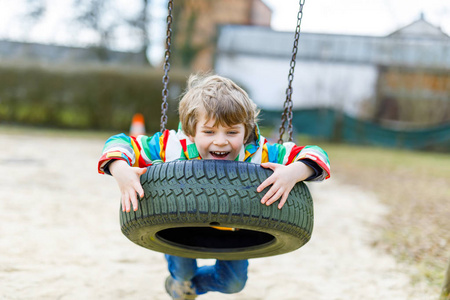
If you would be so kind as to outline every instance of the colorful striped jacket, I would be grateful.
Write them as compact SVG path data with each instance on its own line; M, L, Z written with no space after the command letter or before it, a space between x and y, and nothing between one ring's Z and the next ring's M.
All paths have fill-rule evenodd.
M201 159L195 144L190 141L183 131L180 128L178 131L172 130L167 130L162 133L157 133L152 136L141 135L136 137L129 137L124 134L120 134L113 136L106 141L103 152L98 164L98 170L100 174L109 173L107 166L110 161L114 159L120 159L126 161L130 166L139 167L146 167L155 163L166 162L176 160L186 160ZM295 161L301 160L314 169L316 174L306 180L317 181L326 179L330 177L330 165L327 153L317 146L297 146L292 142L287 142L282 145L277 143L271 145L260 133L257 127L255 131L256 136L253 141L244 145L243 146L236 160L254 163L272 162L287 165Z

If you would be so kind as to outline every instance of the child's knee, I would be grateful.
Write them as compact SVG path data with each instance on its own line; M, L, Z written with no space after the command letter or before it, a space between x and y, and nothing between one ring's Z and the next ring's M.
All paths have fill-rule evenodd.
M224 286L222 293L232 294L233 293L237 293L243 290L245 286L247 280L247 276L240 278L236 278L236 280L230 281Z
M223 293L237 293L243 290L245 286L248 276L247 270L248 262L246 261L236 261L232 262L226 263L228 268L225 268L226 272L222 269L219 273L221 278L219 279L223 284Z

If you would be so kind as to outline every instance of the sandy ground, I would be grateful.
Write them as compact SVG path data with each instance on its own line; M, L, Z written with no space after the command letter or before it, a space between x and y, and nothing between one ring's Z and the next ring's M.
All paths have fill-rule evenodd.
M163 282L168 273L163 255L137 246L126 239L120 232L118 219L119 193L113 178L96 174L96 165L104 140L93 138L46 137L35 132L31 134L0 135L0 299L170 299L164 291ZM379 232L376 225L381 222L385 210L372 195L351 186L339 184L339 179L334 178L325 183L309 185L315 201L315 227L312 240L305 246L295 252L274 257L251 260L247 286L241 293L233 295L209 293L197 299L282 299L332 299L435 299L430 289L422 285L412 285L409 278L411 270L396 263L393 258L372 247L371 243ZM201 264L211 263L211 260L203 260Z

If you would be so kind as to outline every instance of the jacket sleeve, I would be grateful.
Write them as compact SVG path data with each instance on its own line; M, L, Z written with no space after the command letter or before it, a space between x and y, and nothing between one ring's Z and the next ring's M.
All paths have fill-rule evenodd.
M309 146L301 146L303 147L296 146L292 147L292 148L289 158L292 158L291 162L298 161L303 161L312 168L311 164L316 164L323 171L314 178L308 179L310 181L321 181L330 178L330 164L328 156L326 152L322 148L315 146L307 145Z
M164 151L164 140L169 135L169 131L167 129L164 134L158 133L152 136L146 136L142 135L137 137L131 137L122 133L111 137L106 142L101 157L98 164L98 172L101 174L109 174L108 165L113 160L122 160L128 163L128 165L135 167L145 167L151 165L156 162L161 162L165 158L160 156Z
M324 150L317 146L298 146L291 142L287 142L282 145L265 143L263 147L263 157L262 162L266 161L288 165L297 161L302 161L309 166L313 168L316 174L314 177L306 179L310 181L320 181L330 177L330 164L327 153Z

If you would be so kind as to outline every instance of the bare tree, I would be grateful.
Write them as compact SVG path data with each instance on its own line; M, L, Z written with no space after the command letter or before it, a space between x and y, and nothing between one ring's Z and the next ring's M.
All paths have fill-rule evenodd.
M108 0L76 0L74 3L75 8L78 13L75 18L75 21L82 25L82 26L95 32L98 36L98 42L93 48L96 52L100 60L107 60L107 51L110 45L113 32L117 25L117 21L105 21L105 16L108 12L107 8L110 1Z
M149 0L141 0L141 7L139 13L133 18L126 20L128 24L138 31L138 39L140 40L139 44L141 45L140 52L148 63L147 53L147 49L148 50L150 46L149 29L150 18L149 17L149 12L151 1Z
M29 20L34 21L39 21L45 13L46 12L46 8L45 4L46 3L41 0L27 0L26 2L27 12L26 14Z
M93 43L93 48L97 53L99 59L103 60L107 59L108 50L114 45L118 36L118 28L121 27L138 33L139 34L127 36L128 39L135 39L133 44L138 45L138 50L144 57L148 63L146 52L150 46L149 31L150 16L149 12L150 8L151 0L137 0L129 1L131 7L138 7L137 12L131 17L124 15L120 9L116 7L114 0L74 0L72 7L75 15L72 24L85 29L89 30L97 36L97 40ZM47 9L47 4L46 0L25 0L28 8L24 19L32 26L42 20Z
M33 27L44 17L46 12L46 8L45 1L41 0L26 0L25 3L26 10L21 19L24 21L21 23L24 28L23 29L26 34L24 35L26 35L31 32L32 27Z
M80 12L75 20L95 32L99 35L99 39L97 47L100 58L104 59L108 49L116 36L115 35L116 28L123 25L131 27L130 29L137 31L136 42L140 47L139 51L143 56L144 59L148 64L147 51L150 46L149 31L149 22L150 24L149 12L151 0L136 0L129 5L141 4L137 13L132 17L128 17L121 15L120 11L113 11L113 1L109 0L76 0L75 5L76 10ZM116 18L111 18L112 13L118 16Z

